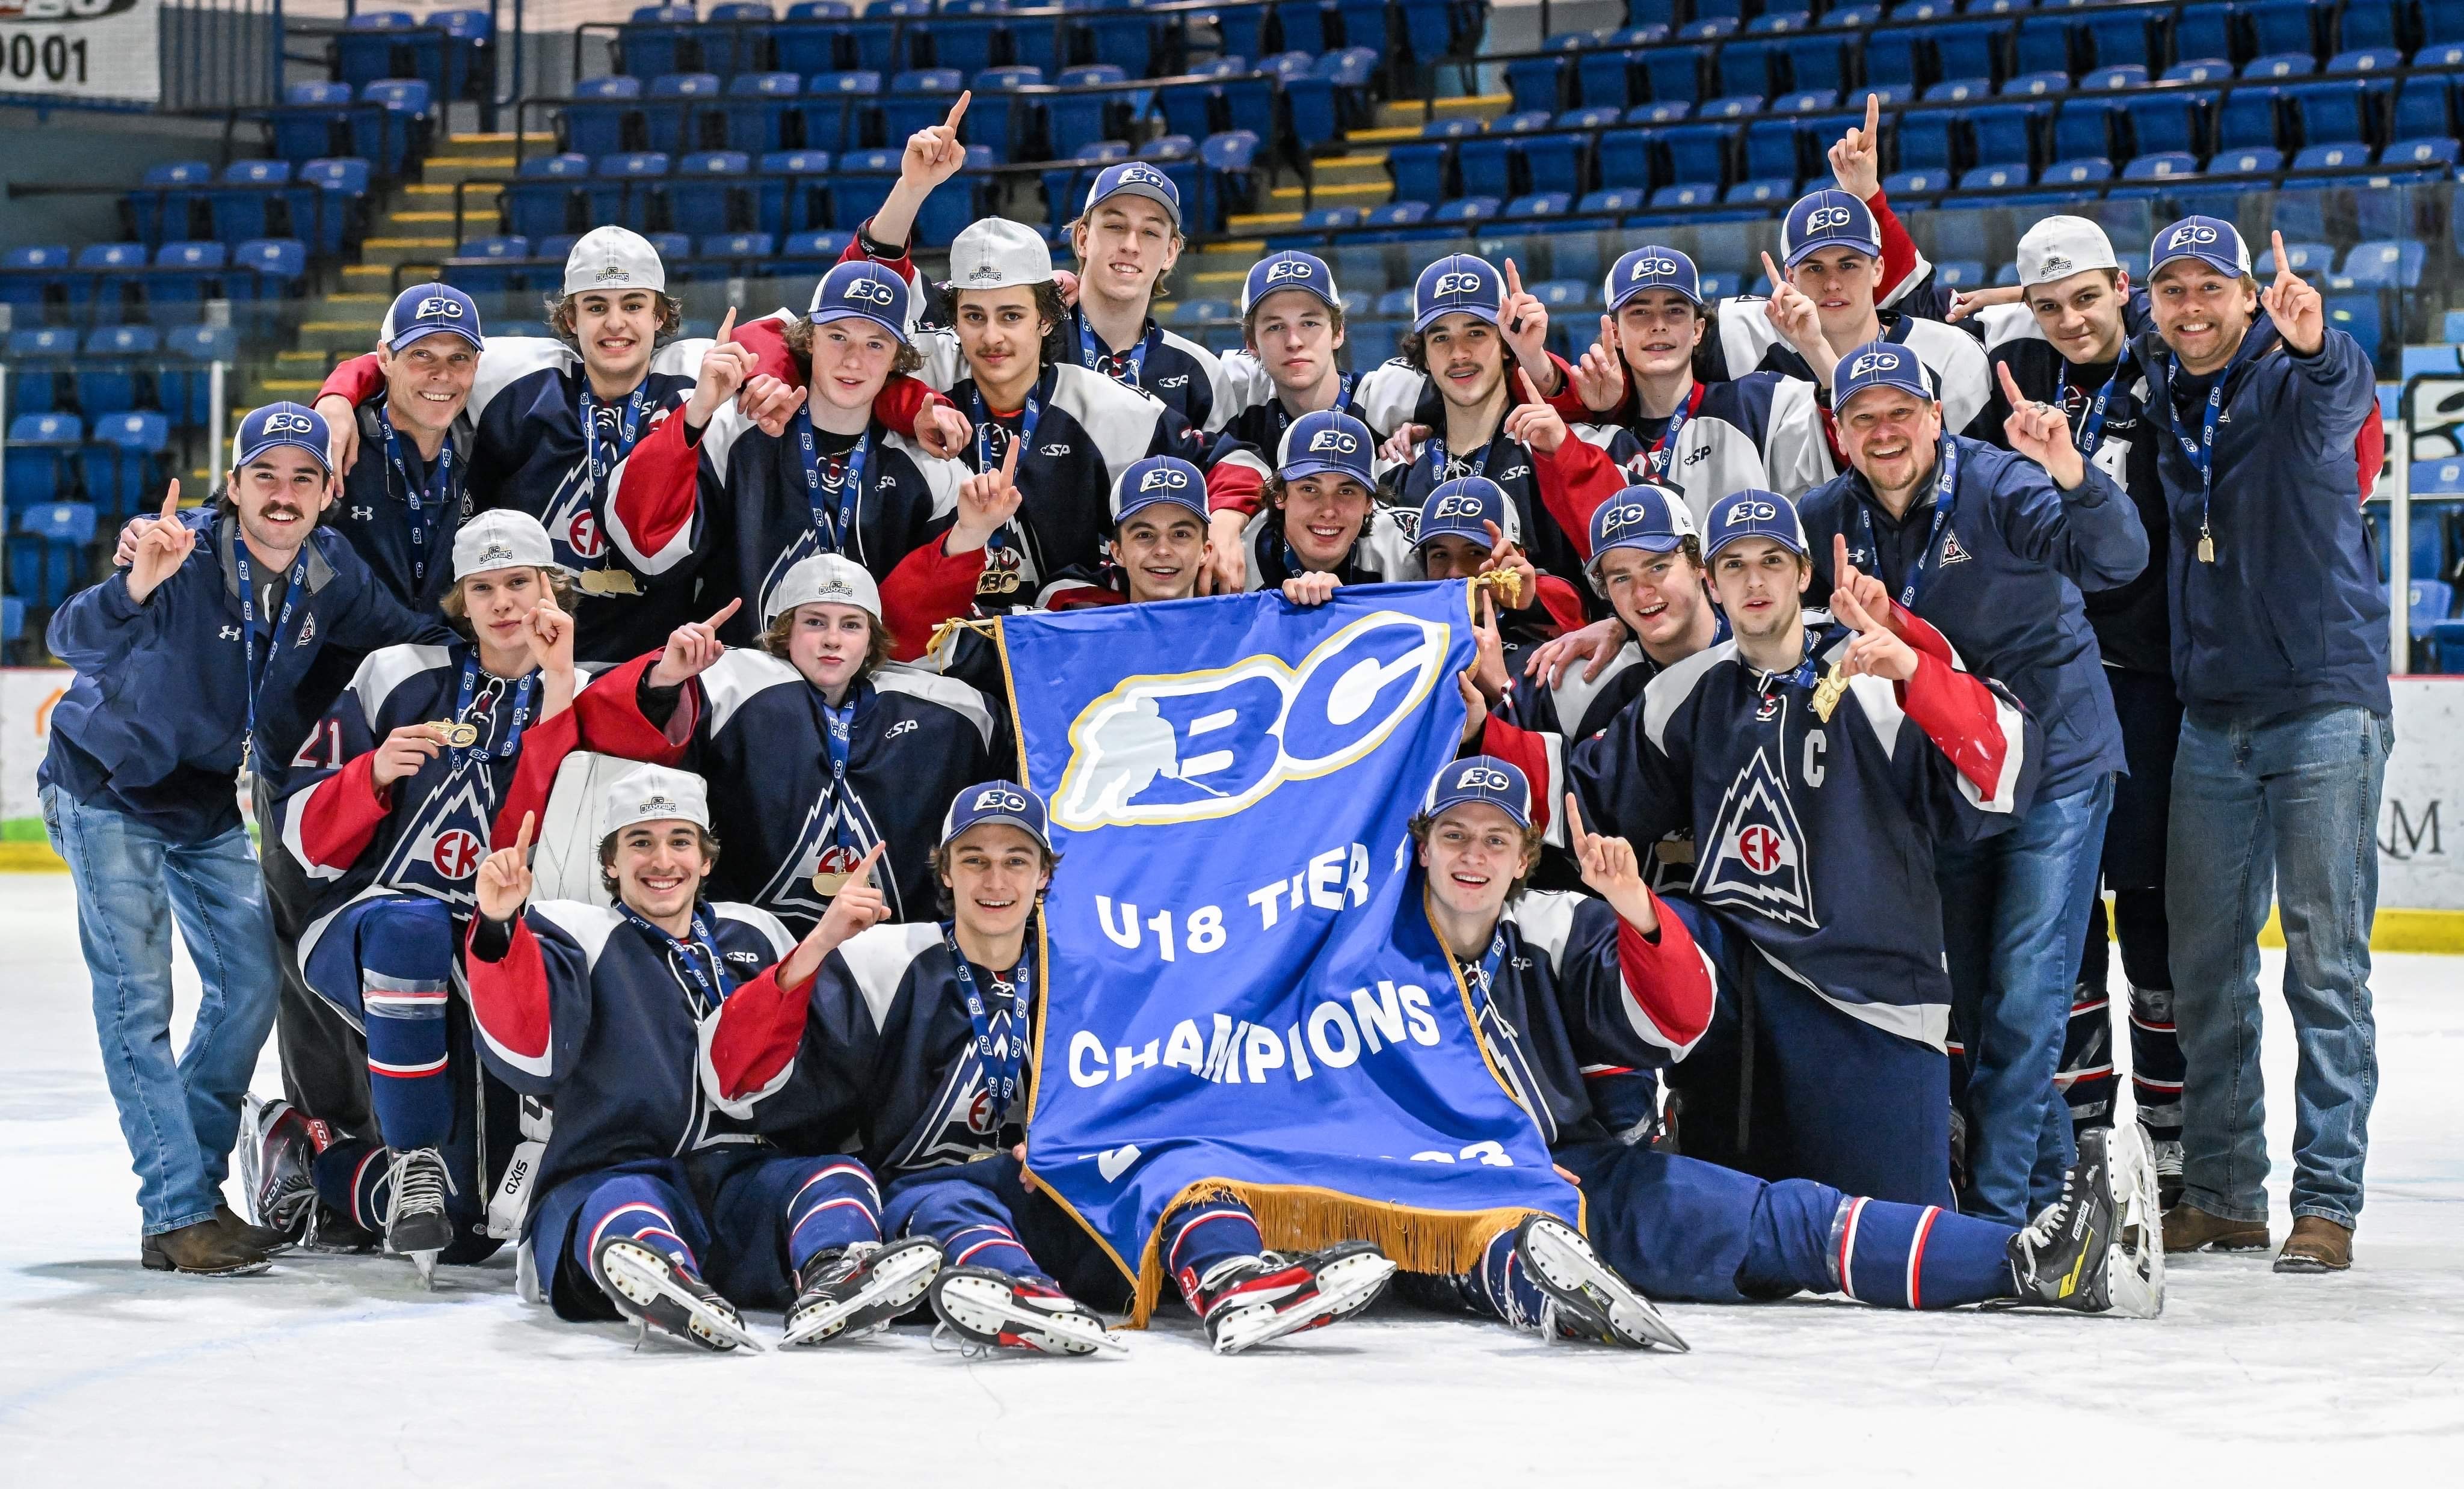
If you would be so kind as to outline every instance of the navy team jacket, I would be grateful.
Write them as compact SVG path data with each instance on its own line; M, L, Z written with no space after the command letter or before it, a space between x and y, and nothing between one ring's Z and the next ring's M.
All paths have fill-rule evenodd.
M2136 507L2104 471L2091 463L2079 489L2060 493L2040 466L1979 441L1954 436L1959 446L1955 507L1923 581L1916 608L1972 668L2010 687L2045 733L2040 796L2050 799L2086 788L2097 776L2126 771L2121 731L2080 591L2125 584L2144 569L2149 545ZM1846 532L1853 563L1882 580L1895 599L1931 534L1936 504L1929 486L1900 521L1887 516L1861 474L1852 470L1812 492L1798 504L1815 573L1810 594L1829 595L1834 535ZM1858 507L1870 513L1880 554L1859 553Z
M232 544L238 522L204 506L182 515L200 540L181 567L140 604L130 599L125 569L69 599L54 615L46 635L50 651L78 673L52 717L50 748L38 776L79 801L129 815L176 842L201 843L239 825L231 783L239 768L249 714L242 611ZM439 618L415 616L385 590L341 535L319 527L304 544L306 591L276 653L266 655L275 617L259 616L257 626L262 668L253 767L275 786L324 704L304 699L303 684L325 646L369 649L403 642L451 638Z
M1940 1049L1947 1039L1949 995L1933 864L1936 843L1970 840L2007 829L2033 802L2042 744L2035 724L2007 690L1969 674L1937 631L1904 615L1902 633L1920 653L1918 671L1906 685L1865 675L1852 679L1827 722L1812 712L1813 673L1843 657L1855 632L1809 616L1810 668L1796 674L1764 674L1726 641L1663 671L1648 685L1638 710L1642 727L1606 777L1612 798L1593 828L1643 844L1689 828L1698 849L1688 897L1722 913L1771 962L1852 1017ZM1567 786L1559 755L1509 726L1491 722L1484 741L1489 752L1523 767L1534 786L1535 820L1551 824Z

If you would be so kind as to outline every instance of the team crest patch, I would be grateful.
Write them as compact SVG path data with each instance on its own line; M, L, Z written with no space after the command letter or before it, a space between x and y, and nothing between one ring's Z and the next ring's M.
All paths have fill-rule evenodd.
M317 633L315 613L312 609L303 616L300 630L295 645L295 649L304 648L315 641Z
M1946 533L1941 560L1943 565L1969 560L1970 557L1957 539L1955 533Z
M1805 870L1803 835L1783 782L1764 749L1759 749L1728 788L1710 835L1710 847L1695 876L1695 894L1707 903L1752 910L1781 922L1816 930Z

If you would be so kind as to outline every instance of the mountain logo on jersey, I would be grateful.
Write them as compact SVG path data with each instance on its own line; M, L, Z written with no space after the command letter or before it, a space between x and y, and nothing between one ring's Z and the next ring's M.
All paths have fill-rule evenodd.
M1271 655L1255 655L1227 666L1192 672L1132 677L1089 704L1069 726L1070 758L1052 801L1055 824L1080 832L1105 826L1181 822L1238 815L1289 780L1319 777L1343 769L1374 752L1430 693L1442 668L1449 643L1449 627L1397 611L1377 611L1348 625L1312 649L1296 667Z
M827 905L813 884L815 874L850 875L870 844L882 836L859 804L829 796L813 803L807 810L795 843L753 901L767 908L819 916ZM873 878L896 915L903 912L894 876L885 863Z
M473 767L453 774L424 800L378 877L378 884L459 905L473 904L473 885L477 868L486 856L486 833L493 799L484 763L473 762Z
M1710 834L1713 846L1695 876L1694 894L1707 903L1756 911L1775 920L1816 930L1804 860L1804 838L1785 786L1765 750L1760 747L1727 790Z

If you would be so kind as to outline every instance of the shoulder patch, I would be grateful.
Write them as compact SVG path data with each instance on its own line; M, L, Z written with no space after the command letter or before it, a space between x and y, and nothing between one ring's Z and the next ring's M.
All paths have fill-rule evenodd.
M1521 941L1546 953L1554 972L1572 934L1575 914L1589 897L1581 893L1567 891L1527 890L1506 909L1505 918L1516 924Z
M1671 718L1713 667L1736 655L1734 640L1713 646L1660 672L1646 687L1643 697L1645 734L1654 747L1665 751L1665 732Z

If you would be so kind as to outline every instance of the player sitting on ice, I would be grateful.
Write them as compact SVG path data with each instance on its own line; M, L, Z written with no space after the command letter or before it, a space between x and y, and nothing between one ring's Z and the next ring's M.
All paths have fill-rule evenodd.
M699 777L646 765L617 780L604 808L600 862L613 909L570 900L530 904L529 814L515 843L482 865L468 951L470 992L490 1069L517 1089L546 1099L556 1111L523 1239L541 1288L561 1318L624 1318L709 1350L760 1347L743 1325L740 1308L786 1306L785 1345L814 1344L875 1331L919 1300L940 1261L930 1244L881 1245L877 1190L870 1173L851 1156L785 1157L708 1100L698 1072L716 1013L729 998L802 992L826 953L888 912L862 867L802 943L757 907L709 903L700 893L717 851Z
M524 750L549 730L551 761L572 746L575 720L563 717L590 672L573 663L577 625L563 608L571 590L537 518L500 510L475 517L455 534L443 613L463 638L450 646L402 645L371 652L293 761L281 810L281 842L318 896L297 953L303 980L363 1034L376 1132L334 1142L279 1101L254 1113L258 1215L295 1235L306 1228L318 1199L360 1230L382 1232L387 1252L410 1257L428 1281L437 1261L475 1262L495 1250L480 1230L488 1165L476 1147L483 1093L451 1008L454 953L495 816L514 785ZM655 730L637 729L592 741L622 754L662 745ZM495 1124L511 1131L510 1109Z
M1569 831L1590 895L1524 890L1540 845L1524 772L1496 756L1475 756L1442 766L1410 829L1431 920L1466 988L1488 1057L1549 1141L1555 1164L1584 1189L1590 1242L1553 1216L1534 1216L1494 1239L1479 1270L1436 1289L1417 1280L1410 1290L1558 1335L1629 1346L1683 1344L1642 1297L1734 1302L1836 1291L1878 1305L1940 1308L1998 1300L2147 1317L2161 1309L2164 1286L2152 1169L2135 1131L2083 1152L2058 1201L2023 1231L1942 1210L1859 1197L1801 1178L1775 1183L1617 1138L1588 1087L1593 1074L1681 1062L1709 1027L1729 949L1721 923L1693 903L1662 901L1645 886L1630 843L1584 831L1568 798ZM1883 676L1914 662L1878 646L1865 655Z
M760 907L800 933L811 928L867 854L881 848L871 879L897 921L930 918L939 893L931 866L942 800L987 771L995 726L980 692L937 673L886 663L891 644L872 575L847 556L815 553L793 565L771 591L759 648L721 648L703 629L682 627L634 688L594 690L583 704L585 729L598 725L600 709L617 710L655 731L668 730L682 709L691 725L680 763L709 781L713 815L732 849L711 873L712 895Z
M1074 1293L1126 1304L1121 1275L1075 1221L1027 1182L1022 1166L1033 963L1031 925L1055 863L1041 797L1009 781L988 781L961 792L952 804L936 864L953 917L940 925L885 926L852 940L826 961L808 999L783 991L729 1004L711 1048L715 1096L737 1110L758 1104L764 1129L862 1154L887 1181L885 1222L893 1234L933 1237L949 1260L930 1295L939 1320L972 1346L1074 1354L1120 1347ZM1184 1205L1163 1221L1163 1257L1218 1351L1229 1353L1355 1314L1378 1295L1395 1268L1374 1247L1355 1241L1294 1259L1268 1253L1246 1208L1230 1200Z

